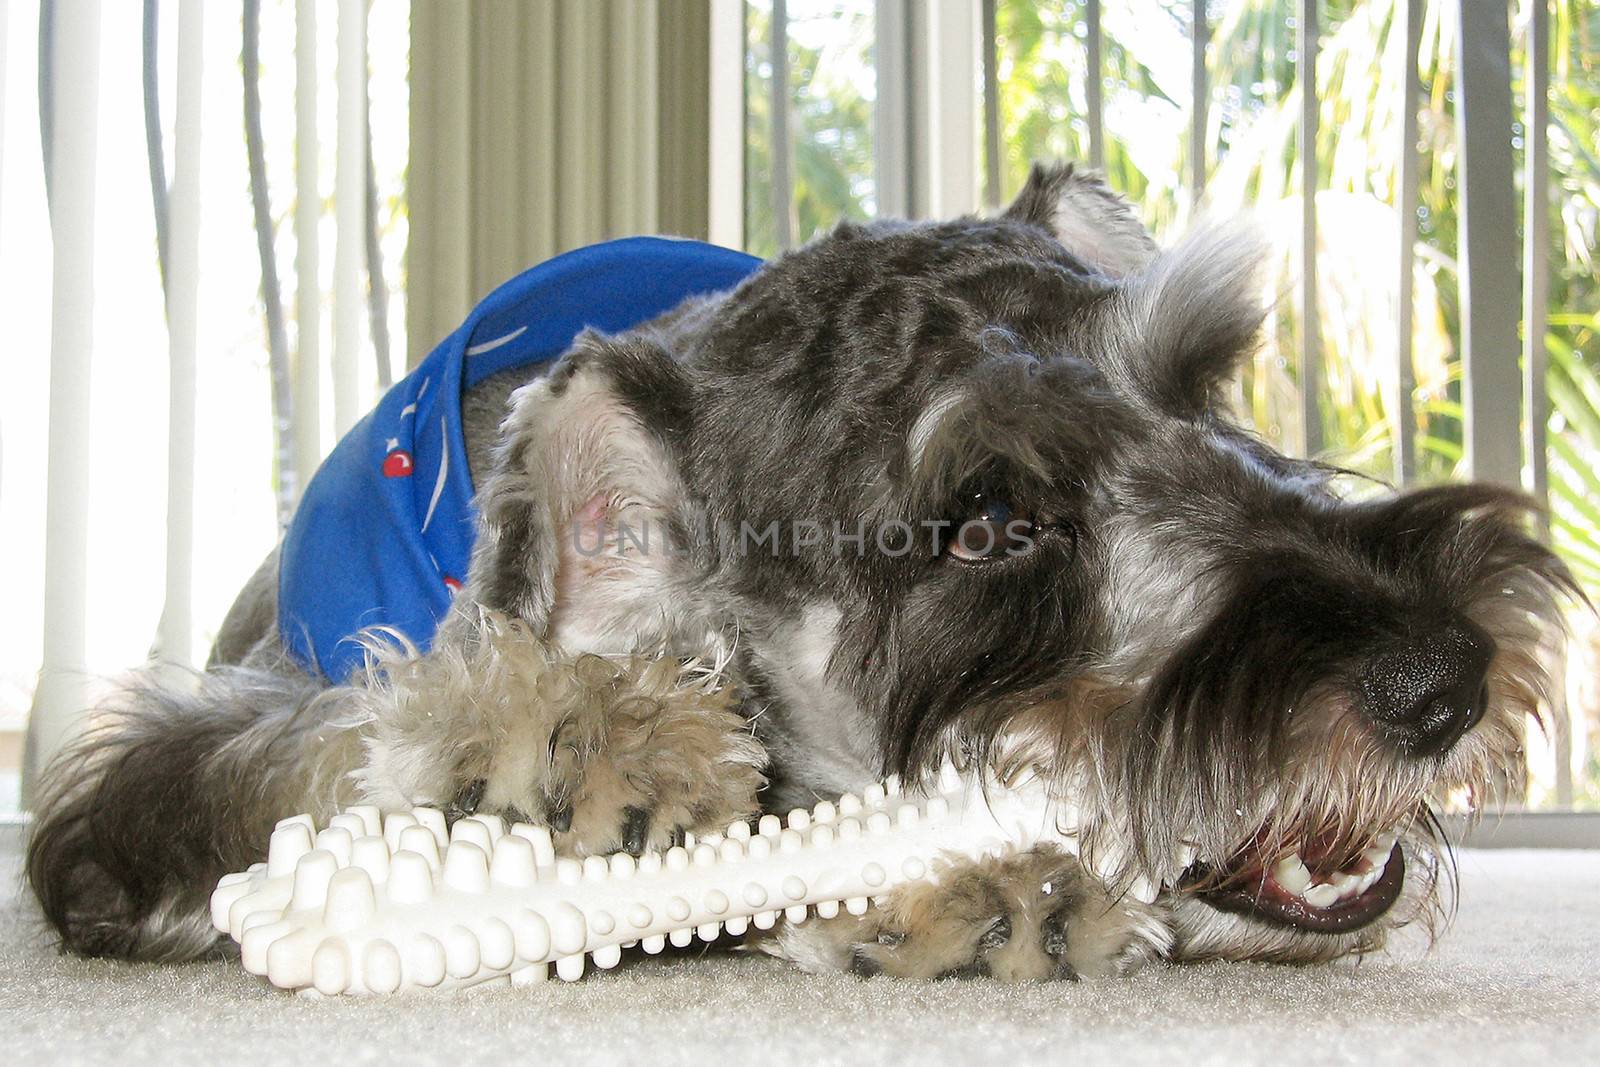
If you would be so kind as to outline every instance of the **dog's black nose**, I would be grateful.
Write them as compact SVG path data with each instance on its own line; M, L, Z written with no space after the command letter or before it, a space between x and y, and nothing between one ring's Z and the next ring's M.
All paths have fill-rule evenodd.
M1489 665L1495 651L1494 641L1483 629L1466 620L1456 620L1418 639L1389 648L1369 659L1359 680L1364 712L1403 754L1417 758L1445 753L1484 716L1488 699L1487 678Z

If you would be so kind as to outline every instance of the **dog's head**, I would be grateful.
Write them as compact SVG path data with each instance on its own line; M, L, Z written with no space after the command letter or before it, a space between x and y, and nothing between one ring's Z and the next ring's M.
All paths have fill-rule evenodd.
M1508 490L1464 485L1350 498L1327 467L1281 456L1230 419L1219 393L1254 345L1262 319L1255 239L1242 230L1206 229L1162 252L1103 184L1068 169L1038 170L1004 216L936 224L852 224L771 263L737 290L618 339L586 335L549 378L520 391L481 503L484 527L469 593L544 626L554 641L595 651L655 648L736 658L783 783L795 793L852 787L865 772L923 773L947 755L1003 768L1022 759L1056 777L1081 805L1083 850L1110 881L1166 892L1185 954L1314 959L1374 946L1391 925L1436 903L1439 854L1431 807L1456 792L1481 800L1518 775L1524 723L1551 699L1549 665L1568 573L1527 531L1524 500Z

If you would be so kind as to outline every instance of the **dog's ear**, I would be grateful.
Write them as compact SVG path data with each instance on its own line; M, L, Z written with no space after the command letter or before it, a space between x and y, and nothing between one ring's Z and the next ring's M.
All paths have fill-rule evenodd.
M1238 222L1227 226L1203 226L1124 281L1116 298L1101 306L1107 314L1101 321L1105 348L1119 353L1119 363L1138 388L1159 408L1181 417L1196 416L1217 406L1220 392L1241 360L1256 350L1267 309L1260 282L1260 269L1268 248L1258 230Z
M1099 272L1118 279L1150 262L1159 250L1127 201L1112 191L1098 174L1076 171L1071 164L1046 166L1034 163L1024 188L1004 213L1005 217L1049 230L1069 251Z
M468 601L525 619L536 633L574 651L629 651L665 640L668 621L683 608L668 591L680 546L673 544L684 496L670 442L690 417L686 379L668 350L647 335L610 338L586 331L547 376L516 390L501 430L491 473L478 494L479 529L466 590Z

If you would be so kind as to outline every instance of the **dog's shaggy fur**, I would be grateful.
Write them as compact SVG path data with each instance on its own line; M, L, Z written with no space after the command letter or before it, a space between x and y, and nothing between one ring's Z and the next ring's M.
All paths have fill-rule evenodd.
M1431 807L1456 793L1482 800L1516 781L1524 725L1550 703L1566 570L1526 529L1526 503L1510 490L1465 485L1347 498L1333 469L1279 455L1229 419L1219 394L1258 334L1257 243L1242 229L1204 228L1162 252L1097 177L1041 168L1000 218L850 225L771 262L744 284L620 336L583 335L548 374L490 379L465 398L481 526L459 607L424 656L376 635L368 676L324 688L286 662L275 635L270 560L224 626L214 666L188 695L147 686L54 768L32 833L27 870L49 918L73 951L174 959L208 948L204 893L218 874L248 862L274 818L349 798L493 808L550 825L568 851L660 847L679 833L839 794L887 771L914 783L947 756L1002 777L1026 767L1050 775L1080 803L1084 861L1039 851L944 870L937 884L901 890L866 917L795 927L767 944L805 964L902 975L983 974L1015 978L1114 973L1149 955L1314 960L1375 948L1397 923L1441 914L1440 850ZM594 526L648 537L588 553L573 531Z

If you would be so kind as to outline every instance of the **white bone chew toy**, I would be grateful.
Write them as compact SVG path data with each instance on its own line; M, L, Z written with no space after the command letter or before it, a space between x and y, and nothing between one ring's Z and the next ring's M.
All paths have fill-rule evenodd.
M211 899L213 923L241 944L243 967L277 986L310 995L388 993L411 987L452 988L497 981L520 985L543 980L552 961L563 980L580 977L587 953L601 969L616 965L622 949L637 943L652 953L699 938L770 928L782 912L791 922L846 911L862 915L870 898L930 874L930 864L943 855L981 856L1049 840L1075 852L1075 812L1052 800L1038 780L984 790L947 767L930 797L904 795L896 779L787 816L763 815L754 833L744 822L664 852L557 859L548 830L520 823L506 832L498 816L463 817L447 831L443 813L422 807L381 817L374 806L352 807L318 833L307 814L282 820L271 836L268 861L222 878Z

